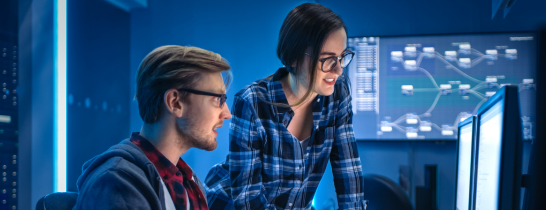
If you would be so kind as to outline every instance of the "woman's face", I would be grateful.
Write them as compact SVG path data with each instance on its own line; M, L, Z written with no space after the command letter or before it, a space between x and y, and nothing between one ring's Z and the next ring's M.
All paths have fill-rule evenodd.
M335 84L338 78L343 72L343 69L339 66L341 66L338 59L337 64L331 71L327 72L323 72L321 59L331 57L339 57L345 52L346 46L347 35L344 29L339 29L329 34L325 41L323 45L322 50L319 55L319 61L317 61L315 72L316 83L312 89L312 91L320 95L327 96L333 94ZM308 64L310 61L310 56L305 56L304 64ZM304 73L305 75L307 77L307 73Z

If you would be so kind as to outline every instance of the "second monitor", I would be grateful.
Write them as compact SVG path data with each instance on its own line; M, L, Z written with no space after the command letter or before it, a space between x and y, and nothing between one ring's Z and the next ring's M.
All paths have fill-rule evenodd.
M522 134L518 90L518 86L505 86L498 91L494 96L483 105L479 109L477 116L476 154L474 179L476 180L473 185L473 210L499 209L497 210L519 209L520 205L522 148Z
M457 157L456 183L455 204L455 210L469 210L472 202L472 185L474 169L473 166L474 166L473 161L475 153L475 145L476 116L472 116L461 122L458 126Z

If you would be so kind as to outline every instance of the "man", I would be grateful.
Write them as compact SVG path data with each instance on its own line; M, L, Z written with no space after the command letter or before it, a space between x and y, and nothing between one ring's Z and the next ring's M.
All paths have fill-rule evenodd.
M83 167L83 173L77 181L79 194L75 209L208 209L202 184L192 170L180 157L189 149L193 147L209 151L214 150L217 146L216 138L218 133L214 130L222 126L223 120L230 119L231 115L225 101L226 86L221 73L226 73L228 82L231 75L229 64L218 54L195 47L163 46L154 50L146 56L140 65L137 76L137 88L135 98L138 102L140 116L144 122L141 131L133 133L129 139L124 140L103 153L86 162Z

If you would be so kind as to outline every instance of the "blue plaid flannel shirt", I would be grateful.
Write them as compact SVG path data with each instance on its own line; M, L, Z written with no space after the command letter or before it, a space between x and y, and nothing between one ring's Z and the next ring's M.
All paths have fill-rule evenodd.
M286 129L294 114L291 108L274 106L263 101L288 104L279 79L288 73L285 68L281 68L272 77L257 81L245 87L235 95L232 111L229 154L225 162L217 164L209 171L205 183L205 189L210 209L309 209L318 186L330 159L339 207L339 209L365 209L362 168L353 132L351 98L346 81L341 76L335 86L334 94L327 96L317 96L312 106L314 127L307 148L302 148L301 143Z

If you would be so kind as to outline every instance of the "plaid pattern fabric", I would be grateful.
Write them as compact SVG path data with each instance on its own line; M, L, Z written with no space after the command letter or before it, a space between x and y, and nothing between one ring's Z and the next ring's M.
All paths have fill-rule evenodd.
M209 171L205 183L209 209L311 209L312 200L329 161L331 162L338 202L340 209L365 209L364 201L362 168L353 132L351 98L346 81L341 77L336 84L334 93L329 96L317 96L312 106L313 118L313 129L307 148L302 148L301 143L286 129L294 114L291 108L274 106L267 102L288 104L280 80L288 72L282 67L273 76L248 85L235 95L230 132L230 152L225 162L217 164Z
M192 169L180 158L176 166L175 166L163 155L147 140L136 132L131 135L130 141L139 147L144 152L146 156L154 165L166 186L175 205L176 209L183 210L187 209L186 203L190 205L190 209L203 210L207 210L208 208L205 198L197 184L192 179ZM187 197L189 201L185 201Z

